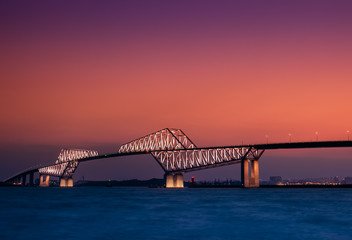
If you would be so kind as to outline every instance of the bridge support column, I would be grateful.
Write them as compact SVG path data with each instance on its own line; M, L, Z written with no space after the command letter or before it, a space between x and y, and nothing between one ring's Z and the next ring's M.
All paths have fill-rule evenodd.
M247 159L243 160L242 159L241 166L241 183L242 187L248 187L249 185L249 168L248 170L249 160Z
M26 174L22 175L22 186L25 186L26 184Z
M251 183L250 183L252 187L259 187L259 164L258 160L252 160L251 163Z
M16 180L16 184L19 185L21 184L21 177L19 176Z
M60 187L66 187L67 185L67 180L64 178L60 178Z
M34 173L32 173L34 172L30 173L29 178L29 186L34 186Z
M39 186L42 187L49 187L49 181L50 179L48 174L47 176L46 174L45 179L44 181L44 176L42 175L40 175L40 182Z
M73 178L71 177L72 178L68 178L67 183L67 187L73 187L74 183L73 185Z
M60 181L60 187L73 187L73 179L71 178L61 178Z
M255 188L259 187L259 165L258 160L250 160L246 159L241 162L241 181L242 187L247 188ZM249 162L251 166L249 167Z
M183 176L182 174L166 174L165 176L166 180L166 184L165 187L168 188L182 188L184 187Z

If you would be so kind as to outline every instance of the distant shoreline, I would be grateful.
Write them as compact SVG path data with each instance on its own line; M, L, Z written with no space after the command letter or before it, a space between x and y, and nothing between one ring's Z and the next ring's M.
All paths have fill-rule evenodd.
M83 184L81 183L75 184L75 187L139 187L160 188L164 187L164 183L163 179L139 180L133 179L135 180L119 181L87 181ZM352 188L352 184L341 184L337 185L323 184L308 184L306 185L300 184L296 185L260 185L259 188ZM185 182L185 188L242 188L242 185L217 185L197 184L191 185L193 184L189 182ZM8 184L10 183L0 182L0 187L27 187L27 186ZM53 185L50 187L60 187L57 185Z
M321 185L315 184L317 185L312 184L310 185L260 185L259 188L352 188L352 184L340 185ZM242 186L238 185L190 185L189 188L242 188Z

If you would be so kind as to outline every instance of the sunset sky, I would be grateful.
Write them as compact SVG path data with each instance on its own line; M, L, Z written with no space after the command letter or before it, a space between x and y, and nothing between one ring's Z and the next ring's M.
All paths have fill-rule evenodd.
M287 1L154 1L12 1L0 1L0 95L1 99L0 138L1 147L0 166L0 180L34 164L55 162L61 148L91 148L109 152L117 151L120 144L166 127L181 128L199 146L265 143L267 134L269 142L281 142L290 140L288 134L292 134L292 141L307 141L318 140L348 140L347 130L352 131L352 13L352 1L297 0ZM272 175L293 176L352 176L352 149L274 151L263 154L260 167L261 179ZM157 164L149 156L135 158L111 159L79 166L77 178L84 175L92 179L120 179L162 177L162 171ZM238 165L193 173L200 178L240 178Z

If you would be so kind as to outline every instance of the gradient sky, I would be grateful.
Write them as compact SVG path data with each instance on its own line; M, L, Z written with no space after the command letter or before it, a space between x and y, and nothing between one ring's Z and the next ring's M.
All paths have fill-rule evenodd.
M55 161L61 147L95 148L107 152L116 151L120 144L166 127L182 128L198 146L246 144L264 142L267 134L269 142L288 141L288 134L292 133L292 141L313 141L317 131L319 140L347 140L347 130L352 130L352 94L352 1L299 1L133 1L0 1L0 83L1 111L0 126L1 160L0 180L34 164ZM261 179L272 175L293 176L352 176L351 149L339 150L303 150L266 152L261 160ZM162 172L150 157L100 161L80 166L77 177L84 175L99 179L107 177L117 179L161 177ZM193 173L201 178L228 177L239 178L238 165Z

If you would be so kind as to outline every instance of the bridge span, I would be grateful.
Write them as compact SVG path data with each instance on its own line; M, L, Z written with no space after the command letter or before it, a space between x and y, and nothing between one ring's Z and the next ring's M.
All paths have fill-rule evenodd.
M39 172L40 176L40 186L49 186L49 180L51 176L60 178L60 187L73 187L73 181L72 177L78 166L82 162L91 161L100 159L127 156L139 154L151 154L165 172L165 177L166 181L165 186L168 188L183 188L183 173L227 165L241 163L241 183L244 188L252 188L259 187L259 160L265 150L284 149L325 148L331 148L352 147L352 141L327 141L305 142L276 143L245 145L206 147L197 147L184 133L181 129L167 128L150 134L122 145L116 153L106 154L100 154L94 150L68 149L62 149L55 163L50 165L31 168L18 173L4 181L8 183L25 185L27 175L29 175L29 185L33 185L33 177L34 173Z

